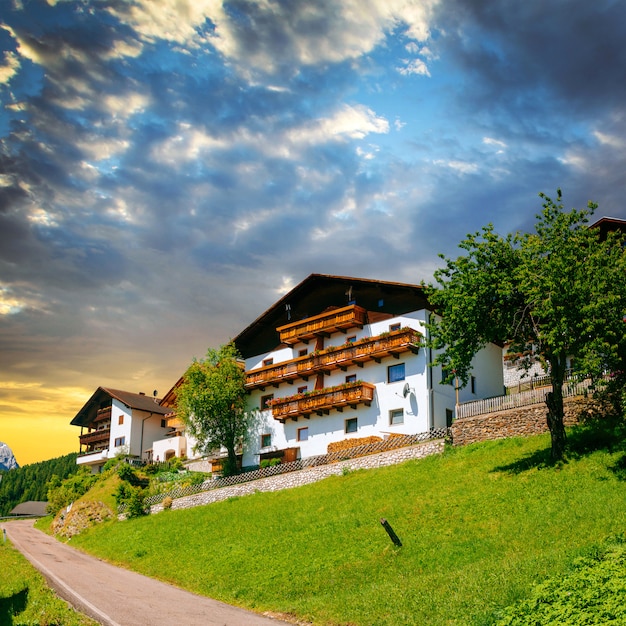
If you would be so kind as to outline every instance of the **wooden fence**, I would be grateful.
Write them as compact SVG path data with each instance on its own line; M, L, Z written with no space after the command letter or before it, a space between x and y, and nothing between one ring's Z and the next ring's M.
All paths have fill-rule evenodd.
M208 480L198 485L193 485L183 488L178 488L171 491L154 495L146 498L144 502L147 507L163 501L167 497L174 499L203 492L291 472L350 459L393 450L414 445L432 440L446 437L448 433L448 428L441 428L422 433L411 435L402 435L391 437L383 441L365 444L323 455L316 456L287 463L283 463L273 466L245 472L234 476ZM120 513L124 512L126 506L122 505L117 509Z

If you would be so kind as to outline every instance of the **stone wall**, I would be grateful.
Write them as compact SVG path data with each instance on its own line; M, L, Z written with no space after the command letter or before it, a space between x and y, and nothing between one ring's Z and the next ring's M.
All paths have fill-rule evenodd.
M315 482L332 475L340 475L347 472L362 469L368 469L397 464L408 460L421 458L443 452L444 446L444 439L439 439L412 446L320 466L311 467L301 470L222 488L174 499L171 508L176 509L183 509L208 504L233 497L252 494L256 492L275 491L296 487ZM150 512L155 513L163 510L162 503L151 506Z
M454 445L463 445L488 440L519 436L527 436L542 433L548 431L546 418L547 408L545 404L541 403L518 408L459 419L453 422L451 429L451 436ZM578 423L580 415L590 409L593 404L592 400L581 396L564 399L564 419L566 427Z

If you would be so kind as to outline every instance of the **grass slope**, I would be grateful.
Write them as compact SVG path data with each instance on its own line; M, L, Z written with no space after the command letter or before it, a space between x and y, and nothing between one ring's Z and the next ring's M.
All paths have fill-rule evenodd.
M2 573L0 577L0 624L19 626L51 626L55 625L70 626L97 626L96 622L70 608L66 602L59 598L48 588L44 579L16 549L8 541L0 544L0 561Z
M549 440L547 436L484 443L448 451L443 455L376 470L356 472L300 488L274 493L262 493L188 510L172 511L121 523L106 523L72 539L72 544L106 559L212 597L259 611L277 611L319 624L396 626L406 624L490 624L504 607L530 596L533 583L567 572L577 558L592 553L606 538L626 530L626 501L621 473L623 453L600 450L583 454L558 467L547 466ZM378 520L386 518L404 543L402 548L394 547Z

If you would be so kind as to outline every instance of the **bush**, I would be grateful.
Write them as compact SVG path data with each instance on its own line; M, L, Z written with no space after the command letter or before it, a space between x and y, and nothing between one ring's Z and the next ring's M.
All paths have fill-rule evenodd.
M55 514L60 510L84 495L97 480L98 476L92 473L85 467L75 474L62 481L54 474L48 484L48 513Z
M121 463L117 470L118 475L122 481L132 482L136 480L136 474L133 468L127 463Z
M146 506L144 501L143 490L138 487L128 487L131 489L131 493L127 503L126 513L128 518L130 519L146 515Z
M281 463L281 462L280 458L272 458L270 459L265 459L261 460L260 465L262 469L275 466Z
M171 509L173 503L173 499L169 496L165 497L162 503L163 509Z

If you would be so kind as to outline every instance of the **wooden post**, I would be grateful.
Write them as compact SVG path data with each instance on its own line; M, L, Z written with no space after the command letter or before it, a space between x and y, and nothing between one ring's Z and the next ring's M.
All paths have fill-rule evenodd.
M401 547L402 545L401 541L385 518L381 518L380 522L395 545Z

